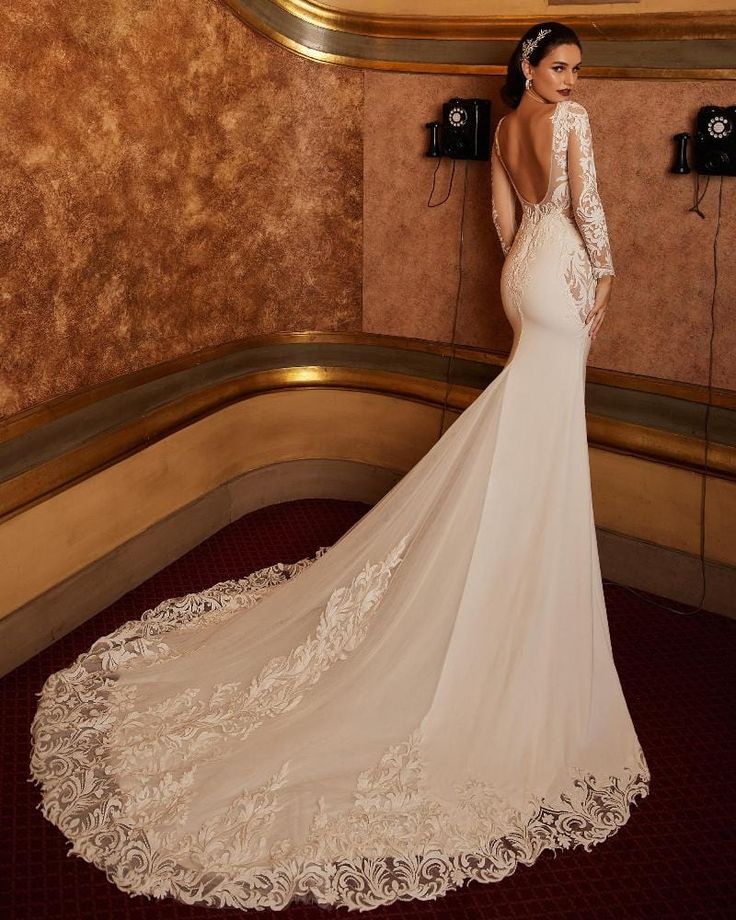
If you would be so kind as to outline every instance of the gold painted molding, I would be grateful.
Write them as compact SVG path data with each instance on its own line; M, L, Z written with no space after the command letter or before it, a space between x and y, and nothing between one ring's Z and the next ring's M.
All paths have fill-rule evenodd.
M175 373L246 350L272 345L298 345L308 343L363 346L380 346L447 357L454 355L456 359L503 367L508 355L471 346L453 345L423 339L364 332L331 332L308 330L299 332L279 332L253 336L204 349L123 375L101 384L85 387L24 410L0 421L0 444L98 401ZM586 382L670 397L727 409L736 410L736 391L713 388L711 395L707 386L589 367L586 373Z
M0 523L61 491L69 486L108 467L211 414L242 400L273 391L322 387L375 392L438 406L445 388L440 381L411 377L404 374L351 368L304 366L258 372L186 395L114 430L102 433L75 450L50 460L0 484ZM479 391L466 387L452 386L448 400L448 411L453 414L471 403Z
M517 16L439 16L383 15L364 12L347 12L329 8L309 0L272 0L273 3L303 21L336 31L344 31L385 38L427 38L473 40L517 40L533 23L542 19ZM736 37L736 15L732 10L701 12L692 11L655 13L587 13L565 14L564 21L584 39L657 40L724 39Z
M291 51L318 62L373 69L414 72L503 75L506 71L506 62L516 40L540 17L500 16L476 17L389 16L333 10L309 0L222 0L238 18L263 35ZM736 12L730 10L702 13L695 12L636 14L567 14L563 20L578 33L593 61L585 65L586 77L680 79L736 79ZM681 63L677 63L678 51L682 51ZM698 58L702 66L691 66Z
M705 472L705 458L706 442L702 439L626 422L607 417L596 416L586 413L589 446L682 467L701 473ZM716 443L707 443L707 458L708 476L736 480L736 448Z
M411 370L408 361L434 356L451 357L450 345L369 333L332 333L306 332L269 334L205 350L136 372L32 408L0 424L0 447L15 454L16 469L7 466L4 478L0 469L0 521L13 516L203 418L237 402L268 392L310 389L352 390L412 401L437 409L445 405L445 364L424 365L421 376ZM594 446L704 473L706 442L700 437L587 411L589 443ZM703 405L709 401L707 387L588 368L586 383L639 392ZM135 400L137 388L208 364L216 371L222 362L240 353L245 362L226 378L196 376L188 391L180 378L160 404L148 406ZM322 364L305 362L299 345L365 346L365 356L376 364L380 349L401 349L407 357L407 370L394 369L401 355L390 356L389 367L363 367L353 354L354 366L348 366L347 357L322 353ZM61 423L79 428L79 421L64 419L114 397L119 401L108 409L105 424L81 441L65 440L56 427L57 450L43 457L44 446L53 442L49 432ZM707 475L736 481L736 445L710 442L707 446ZM469 385L453 382L447 394L448 420L456 416L482 392L483 386ZM457 347L454 354L477 374L484 364L503 368L506 357L470 347ZM283 366L258 369L257 359L248 359L250 349L290 345L278 358ZM736 392L713 391L711 406L736 410ZM29 435L42 447L38 462L28 464L28 442L12 442ZM119 413L126 403L136 408L125 417Z

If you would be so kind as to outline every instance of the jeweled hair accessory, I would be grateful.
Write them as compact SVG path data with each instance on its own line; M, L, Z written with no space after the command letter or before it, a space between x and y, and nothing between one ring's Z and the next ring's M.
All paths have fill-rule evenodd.
M541 39L552 30L550 28L542 28L534 39L528 39L523 42L522 47L521 60L527 60L534 49Z

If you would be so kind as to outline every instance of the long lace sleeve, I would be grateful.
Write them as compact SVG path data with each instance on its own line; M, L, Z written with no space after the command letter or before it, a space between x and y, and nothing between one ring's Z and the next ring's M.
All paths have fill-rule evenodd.
M570 106L570 125L567 156L568 176L572 206L576 222L584 241L591 263L593 275L596 279L606 275L615 276L611 253L604 210L598 193L590 124L587 111L580 103L572 102Z
M517 230L516 205L516 197L505 169L497 153L494 140L491 155L491 194L492 216L493 222L500 241L504 256L508 254Z

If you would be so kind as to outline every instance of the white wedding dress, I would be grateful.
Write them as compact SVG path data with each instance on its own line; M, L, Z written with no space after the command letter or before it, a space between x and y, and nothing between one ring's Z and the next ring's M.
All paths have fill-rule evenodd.
M44 684L33 726L32 775L42 788L42 811L72 842L72 852L100 867L123 891L207 905L279 910L295 900L367 910L401 899L434 899L470 880L497 881L550 849L597 845L627 822L634 799L648 793L649 774L612 658L593 518L584 403L585 368L591 341L584 321L599 275L613 272L603 211L598 197L587 112L575 101L554 106L549 188L541 204L520 201L524 215L517 229L513 194L494 136L492 214L506 257L501 277L503 306L515 332L511 357L503 370L410 472L334 545L294 564L280 564L163 603L110 634Z

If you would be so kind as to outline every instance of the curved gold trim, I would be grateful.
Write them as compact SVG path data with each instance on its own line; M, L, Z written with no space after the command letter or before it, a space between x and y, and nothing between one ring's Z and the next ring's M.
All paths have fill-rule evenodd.
M587 413L587 423L588 441L590 446L677 466L701 473L705 473L705 442L699 438L680 435L675 433ZM730 479L736 479L736 448L726 445L708 443L708 476Z
M246 350L272 345L294 345L314 343L388 347L446 357L503 367L508 355L471 346L456 345L423 339L362 332L330 332L307 330L296 332L281 332L252 336L204 349L123 375L101 384L91 385L24 410L0 421L0 444L96 402L169 375ZM586 371L586 382L670 397L727 409L736 410L736 391L713 388L711 395L707 386L666 379L590 367Z
M343 333L308 330L296 332L280 332L252 336L204 349L123 375L101 384L85 387L24 410L4 420L0 419L0 443L10 440L61 417L103 399L175 373L246 350L272 345L296 345L308 343L378 346L449 357L453 352L456 358L503 367L506 361L506 355L468 346L453 346L441 342L375 333ZM407 374L401 374L402 379L406 379ZM736 392L733 403L736 408Z
M517 40L539 17L435 17L387 16L333 11L307 0L223 0L233 14L259 33L296 54L323 63L378 70L433 73L505 75L509 45ZM647 15L565 15L565 22L594 47L612 42L622 45L650 42L652 58L660 57L661 42L696 42L705 46L703 53L708 56L718 54L730 63L730 48L725 51L717 43L736 39L736 14L728 10L702 14L690 11L681 13L655 13ZM736 68L702 66L663 67L653 60L651 66L644 66L647 47L629 49L633 60L628 66L586 63L585 76L592 77L646 79L736 79ZM479 54L478 49L458 50L457 44L502 45L503 62L491 63L469 59ZM341 46L351 46L352 54L339 50Z
M235 402L275 390L313 388L352 389L417 401L438 409L445 403L445 380L393 371L344 366L299 365L243 373L233 378L200 387L98 435L0 483L0 522L187 426ZM269 335L223 346L152 367L26 411L21 419L10 419L0 427L0 441L7 441L101 400L136 388L146 381L152 381L233 352L266 344L307 341L401 345L409 351L421 350L448 356L451 346L370 334L326 333L307 332ZM587 413L590 444L704 473L705 442L701 438ZM588 369L587 381L638 390L699 402L707 398L707 388ZM736 479L736 446L708 443L708 475ZM475 387L452 384L447 395L448 412L453 416L471 404L482 390ZM456 349L457 357L502 366L505 362L500 356L463 347ZM721 392L721 405L736 408L736 393Z
M417 16L405 14L390 15L342 11L307 0L270 0L276 5L300 20L322 28L385 38L429 38L447 40L517 40L539 17L532 19L527 16ZM576 31L581 39L654 40L728 39L736 37L736 17L732 10L701 12L691 11L648 13L564 14L564 22Z
M444 384L440 381L397 373L340 367L302 366L258 372L206 388L178 399L112 431L103 433L74 450L34 467L26 472L0 483L0 522L158 441L229 405L251 397L276 390L322 387L357 390L413 400L439 407L444 402ZM448 395L448 412L455 414L471 404L479 392L468 387L452 386Z

